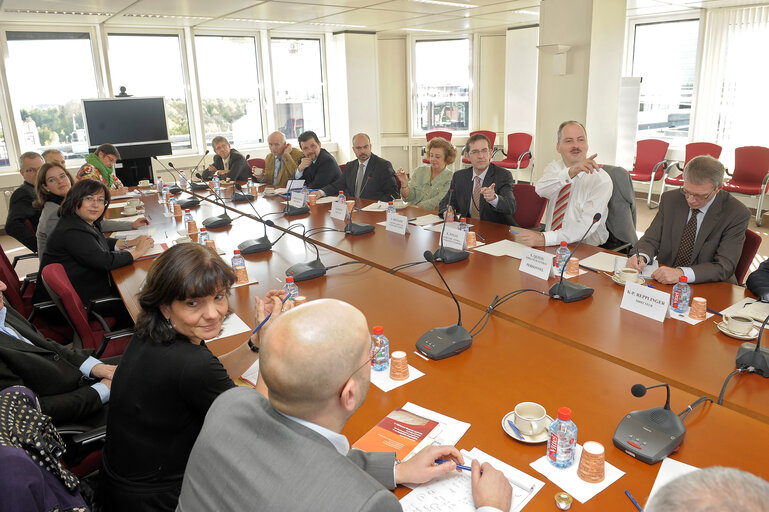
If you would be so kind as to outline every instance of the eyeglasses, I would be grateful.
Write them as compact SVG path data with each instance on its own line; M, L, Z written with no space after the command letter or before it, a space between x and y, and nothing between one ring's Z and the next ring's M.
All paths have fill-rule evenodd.
M489 149L487 148L483 148L485 149L477 150L471 150L469 153L470 155L475 156L480 155L478 154L485 155L489 153Z
M352 373L348 379L345 379L343 386L348 381L358 372L362 369L368 365L373 365L373 357L368 359ZM342 396L343 389L340 389L339 396L339 397L343 397Z
M37 168L28 168L30 169L25 169L21 172L28 173L34 173L38 172L39 169Z
M94 196L88 195L83 198L83 201L86 202L95 204L99 204L103 205L106 202L104 197L100 196Z
M699 201L704 201L708 199L717 189L715 189L710 192L706 194L697 194L691 193L681 188L680 190L684 197L688 199L688 198L692 198Z

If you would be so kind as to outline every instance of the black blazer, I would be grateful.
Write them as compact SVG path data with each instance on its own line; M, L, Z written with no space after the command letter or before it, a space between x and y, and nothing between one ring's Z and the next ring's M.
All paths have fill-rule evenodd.
M759 265L758 269L750 274L747 279L745 284L750 291L760 299L765 301L769 301L769 260L766 260Z
M110 274L110 270L134 263L132 255L126 251L114 251L116 239L107 239L102 233L98 222L91 226L79 217L75 215L61 218L53 232L49 236L45 252L40 261L40 269L51 263L59 263L63 265L67 275L83 303L86 307L90 300L107 296L117 296L117 290L113 286ZM44 286L36 286L33 297L34 302L50 300Z
M103 409L99 393L91 387L79 370L80 365L92 354L92 350L68 349L46 338L21 315L6 304L7 314L5 322L34 345L30 345L0 331L0 389L16 385L27 386L39 396L42 412L52 417L55 423L70 422L79 422Z
M509 225L517 226L512 214L516 211L516 204L512 189L513 179L511 173L506 169L490 164L482 184L485 188L495 183L495 191L499 199L496 207L492 207L481 194L480 203L478 207L481 219ZM439 211L442 218L448 206L449 195L451 195L451 207L463 217L470 218L470 202L472 197L474 172L472 167L454 172L448 192L439 205ZM450 189L455 189L452 195Z
M305 169L304 168L302 179L305 179L305 185L310 189L321 189L333 183L343 175L335 159L326 150L321 148L319 155L315 162ZM303 157L298 160L300 162L307 157Z
M245 157L235 149L231 149L229 158L230 164L229 172L225 174L220 174L220 178L228 178L233 181L245 181L252 176L251 169ZM219 155L215 155L213 159L213 164L219 171L224 169L223 159ZM201 175L204 180L208 180L212 179L214 173L206 168Z
M396 176L391 163L372 153L366 167L361 190L361 198L366 199L384 201L392 201L394 197L399 197L399 189ZM356 159L346 164L345 172L331 184L321 188L326 195L337 195L339 190L343 190L346 197L355 197L355 186L360 162Z
M6 233L10 235L32 251L37 253L37 241L35 231L37 227L41 213L41 210L33 208L32 204L36 196L34 186L24 181L22 185L15 190L10 198L8 215L5 226ZM30 230L28 226L25 224L25 220L30 220L34 230Z

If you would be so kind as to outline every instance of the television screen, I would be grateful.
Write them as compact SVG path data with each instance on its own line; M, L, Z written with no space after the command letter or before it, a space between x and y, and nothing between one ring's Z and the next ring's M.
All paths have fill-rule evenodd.
M109 143L117 146L143 144L169 141L167 129L164 102L162 97L130 97L126 98L102 99L83 99L83 106L84 114L89 143L89 146L97 146L104 143Z

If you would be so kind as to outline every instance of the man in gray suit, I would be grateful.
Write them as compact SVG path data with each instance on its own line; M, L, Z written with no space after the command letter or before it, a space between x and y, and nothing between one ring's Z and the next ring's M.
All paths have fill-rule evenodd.
M396 464L394 453L366 453L349 447L348 441L341 433L346 422L365 400L370 382L370 337L365 316L350 304L325 298L311 302L280 316L262 342L259 381L269 389L269 399L249 388L236 388L222 394L212 405L188 462L177 511L251 511L255 510L368 511L384 512L401 510L398 500L389 490L399 483L423 483L456 469L463 457L453 446L427 447L407 462ZM512 490L504 475L486 463L480 468L474 460L472 482L475 505L489 510L510 510ZM436 465L436 459L450 459L448 463Z
M689 283L699 283L721 281L736 283L734 272L741 253L751 212L740 202L722 189L724 166L711 156L700 156L690 160L684 170L684 183L682 189L668 191L661 196L659 211L649 227L634 249L638 256L629 258L628 267L640 269L656 256L660 266L651 276L662 284L673 284L679 281L679 276L686 276Z

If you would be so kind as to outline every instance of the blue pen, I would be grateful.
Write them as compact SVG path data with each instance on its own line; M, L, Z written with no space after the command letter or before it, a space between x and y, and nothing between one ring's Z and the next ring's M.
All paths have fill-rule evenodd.
M468 471L472 471L472 468L469 466L457 464L456 466L459 470L460 469ZM436 464L442 464L450 461L443 459L434 460Z
M509 232L514 234L516 235L519 233L515 231L511 229L510 228Z
M530 493L536 487L533 484L529 485L521 483L506 476L509 482L518 487L525 490ZM472 472L472 468L468 466L464 465L456 464L456 467L459 469ZM442 464L450 461L442 459L439 459L434 462L437 464ZM483 474L483 470L481 470L479 474Z
M625 493L630 500L637 509L639 512L643 512L643 510L628 490L625 490Z
M270 319L272 313L271 313L267 315L267 316L252 332L252 334L254 334L258 331L259 331L262 326ZM283 304L287 301L290 296L290 294L286 294L288 295L281 301L281 304Z
M579 267L593 272L596 273L600 273L599 271L593 268L580 264Z
M706 308L708 312L710 312L719 316L723 316L722 313L719 312L715 310L710 308Z
M517 428L511 420L507 420L509 425L513 430L518 437L522 440L524 440L524 438L522 434Z

